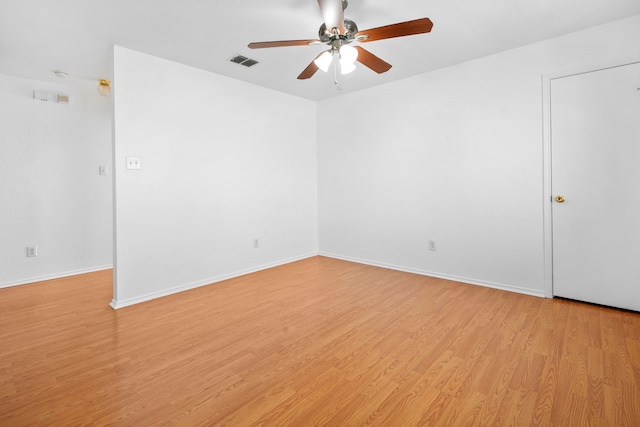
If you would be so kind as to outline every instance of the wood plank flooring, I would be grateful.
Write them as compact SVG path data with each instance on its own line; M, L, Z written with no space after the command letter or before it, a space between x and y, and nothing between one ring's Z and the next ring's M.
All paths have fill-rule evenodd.
M397 426L640 426L640 314L567 301L542 299L325 258L316 257L115 311L108 306L111 298L111 271L107 271L0 290L0 426L251 426L353 426L374 425Z

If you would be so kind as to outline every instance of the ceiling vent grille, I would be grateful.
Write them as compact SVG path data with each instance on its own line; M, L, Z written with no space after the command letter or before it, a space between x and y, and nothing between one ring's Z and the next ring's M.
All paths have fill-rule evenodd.
M239 55L232 58L231 61L232 62L240 64L245 61L249 58Z
M258 61L251 59L247 59L247 60L241 63L241 65L243 65L247 67L250 67L257 64L258 62Z
M239 55L232 58L231 61L232 62L249 67L253 66L259 63L258 62L258 61L251 59L241 55Z

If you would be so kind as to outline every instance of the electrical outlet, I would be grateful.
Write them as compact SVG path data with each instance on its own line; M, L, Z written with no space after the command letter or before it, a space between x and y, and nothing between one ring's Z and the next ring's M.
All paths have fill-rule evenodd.
M141 159L138 157L127 157L126 160L126 169L131 170L140 170L141 168Z
M436 251L436 241L434 240L430 240L429 239L428 244L429 251Z
M254 240L253 238L253 248L259 248L259 239L255 238Z
M26 250L26 256L29 257L37 257L38 255L38 251L37 246L32 246L34 247L27 247Z

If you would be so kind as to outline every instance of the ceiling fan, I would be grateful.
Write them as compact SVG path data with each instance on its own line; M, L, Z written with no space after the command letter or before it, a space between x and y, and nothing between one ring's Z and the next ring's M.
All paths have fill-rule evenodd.
M258 42L251 43L247 46L252 49L292 46L317 45L324 44L329 46L329 50L320 53L302 72L297 78L301 80L309 79L320 69L326 72L333 62L337 73L337 67L340 66L341 74L347 74L355 69L355 61L359 62L379 74L387 71L393 66L360 46L349 46L355 41L362 43L385 39L427 33L431 31L433 24L429 18L423 18L360 31L354 21L344 18L344 11L348 5L348 0L318 0L324 22L319 29L319 39ZM337 55L338 61L333 60Z

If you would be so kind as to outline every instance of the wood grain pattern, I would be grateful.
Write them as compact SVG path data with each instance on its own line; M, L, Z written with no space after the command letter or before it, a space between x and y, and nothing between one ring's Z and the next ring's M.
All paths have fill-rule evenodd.
M371 69L377 73L382 73L386 72L392 68L392 65L383 60L365 49L359 46L354 46L358 53L357 61L361 63Z
M111 425L133 426L368 425L403 426L426 425L529 426L640 425L640 314L567 301L548 300L320 257L313 258L115 311L108 306L111 296L111 271L107 271L0 290L0 426Z
M319 67L315 64L315 60L319 58L324 52L320 52L314 59L300 74L297 78L298 79L302 80L311 78L319 69Z
M398 23L370 29L358 32L356 36L368 35L368 37L360 41L364 43L368 42L392 38L427 33L432 30L433 24L429 18L421 18L415 20Z
M308 46L314 44L319 44L323 43L319 40L309 39L304 40L290 40L278 41L256 42L248 43L248 47L252 49L270 48L279 47L302 46Z

